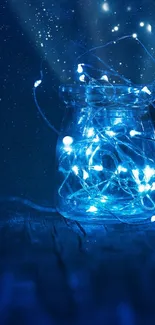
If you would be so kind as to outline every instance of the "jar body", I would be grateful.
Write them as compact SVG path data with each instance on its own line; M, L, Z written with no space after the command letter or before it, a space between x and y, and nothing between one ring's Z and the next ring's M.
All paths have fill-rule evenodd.
M92 102L87 100L85 95L80 100L78 106L74 100L69 105L68 113L62 124L62 129L57 144L57 209L65 217L76 220L86 222L100 221L105 223L122 221L129 222L138 222L152 217L155 213L155 144L154 129L147 109L143 111L132 103L128 105L123 104L119 105L116 100L108 101L94 106Z

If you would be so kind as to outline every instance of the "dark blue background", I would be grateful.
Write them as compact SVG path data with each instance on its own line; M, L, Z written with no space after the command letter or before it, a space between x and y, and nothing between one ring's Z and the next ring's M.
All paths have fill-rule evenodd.
M139 22L143 20L152 24L154 29L155 5L154 1L128 2L121 1L109 2L111 9L109 13L104 13L102 9L102 1L93 1L44 1L44 7L40 1L29 1L12 0L1 3L0 26L0 79L1 83L0 94L0 195L14 195L34 200L39 203L53 205L53 193L55 186L55 173L54 166L57 135L49 129L38 113L34 102L32 90L34 81L40 78L40 66L42 58L46 56L47 60L43 63L44 81L37 91L38 100L49 120L59 129L64 112L64 106L58 95L58 88L60 84L74 81L75 73L76 58L86 49L104 44L108 41L138 31L140 37L149 51L154 44L154 30L151 35L138 27ZM132 57L134 51L130 43L125 58L129 64L134 64L133 71L134 76L135 67L138 63L136 56ZM120 23L120 32L111 34L112 27ZM144 62L140 61L142 71L146 74L149 67ZM121 52L118 47L117 58L123 59ZM48 30L52 36L47 42L46 38ZM40 30L43 38L37 37ZM40 47L40 42L44 42L44 48ZM126 11L130 4L132 11Z

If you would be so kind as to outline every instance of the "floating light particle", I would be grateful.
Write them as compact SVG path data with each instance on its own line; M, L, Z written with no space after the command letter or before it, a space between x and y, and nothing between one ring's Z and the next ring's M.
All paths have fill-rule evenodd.
M149 23L147 26L147 31L151 33L152 31L152 27Z
M131 6L128 6L127 9L127 11L131 11L132 10Z
M103 2L102 9L106 12L108 12L110 8L109 9L109 5L106 1L104 4Z
M140 22L139 26L140 24L140 27L144 27L145 23L144 25L144 22Z
M114 28L114 31L118 31L119 29L118 25L117 27L116 25Z
M135 33L133 33L132 36L133 38L137 38L137 34Z

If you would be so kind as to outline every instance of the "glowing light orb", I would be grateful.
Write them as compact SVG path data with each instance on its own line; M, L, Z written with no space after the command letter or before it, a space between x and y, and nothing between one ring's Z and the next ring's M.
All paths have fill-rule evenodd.
M77 72L81 74L83 71L83 66L82 68L83 64L78 64Z
M155 222L155 216L154 214L151 218L151 222Z
M37 88L42 82L42 80L37 80L36 82L35 80L34 87L35 88Z
M108 12L110 10L108 2L104 2L102 6L102 9L106 12Z
M147 31L151 33L152 31L152 27L149 23L147 26Z
M133 33L132 36L133 38L137 38L137 34L135 33Z
M145 23L144 22L140 22L139 26L140 24L140 27L144 27Z
M73 143L73 138L69 136L65 136L63 139L63 141L64 145L69 146Z

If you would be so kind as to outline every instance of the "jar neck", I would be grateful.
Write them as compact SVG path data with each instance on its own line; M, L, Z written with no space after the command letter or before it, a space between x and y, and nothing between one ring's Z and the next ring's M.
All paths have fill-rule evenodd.
M151 99L148 93L144 92L142 87L138 86L135 88L121 85L107 86L96 86L84 85L82 86L72 85L70 86L61 86L60 90L61 96L67 106L67 107L74 108L78 111L79 110L80 112L82 108L87 110L91 109L96 110L98 115L99 110L103 114L113 115L117 114L118 117L123 114L123 116L129 115L130 116L138 116L147 112L149 104Z

